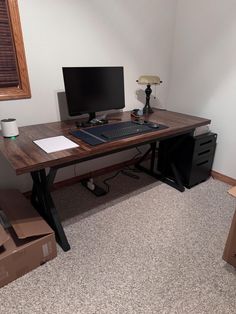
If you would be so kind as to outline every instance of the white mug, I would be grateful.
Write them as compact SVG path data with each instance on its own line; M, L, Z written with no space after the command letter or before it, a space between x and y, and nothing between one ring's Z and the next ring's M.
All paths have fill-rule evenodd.
M17 126L16 119L12 118L7 118L9 119L5 119L1 120L1 124L2 134L4 137L13 137L19 135L19 131Z

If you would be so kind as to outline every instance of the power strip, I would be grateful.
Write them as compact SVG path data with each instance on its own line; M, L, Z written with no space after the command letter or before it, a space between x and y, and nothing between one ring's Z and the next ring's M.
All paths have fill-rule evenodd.
M94 183L92 178L88 180L83 180L81 181L82 185L86 187L87 189L98 197L107 194L107 190L106 192L105 190Z

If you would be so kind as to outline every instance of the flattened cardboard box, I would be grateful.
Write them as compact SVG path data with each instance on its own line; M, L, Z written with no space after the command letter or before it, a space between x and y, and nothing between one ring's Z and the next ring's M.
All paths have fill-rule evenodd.
M228 189L228 193L235 197L236 197L236 186L232 187L229 191Z
M31 205L29 201L17 190L0 190L0 287L5 285L50 260L57 256L55 236L53 231Z

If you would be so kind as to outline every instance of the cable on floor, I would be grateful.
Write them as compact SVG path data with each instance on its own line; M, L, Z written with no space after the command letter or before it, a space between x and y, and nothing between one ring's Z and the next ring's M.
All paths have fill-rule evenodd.
M107 193L110 192L110 184L109 186L108 182L116 177L120 174L122 174L130 177L134 179L140 179L140 177L132 172L141 172L141 171L135 168L131 168L131 166L125 166L124 169L122 169L118 171L113 175L109 177L104 180L103 179L103 184L105 185L107 189ZM130 160L135 160L138 156L142 155L142 152L136 147L135 147L138 152L138 153L134 154L136 155Z

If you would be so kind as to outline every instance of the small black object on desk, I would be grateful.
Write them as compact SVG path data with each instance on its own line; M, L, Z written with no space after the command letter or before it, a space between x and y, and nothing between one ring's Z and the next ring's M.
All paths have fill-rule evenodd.
M146 125L151 128L156 129L157 129L161 126L157 123L145 120L137 119L133 120L132 122L137 124L140 125Z
M102 120L96 119L92 119L92 120L84 122L75 121L76 127L88 127L101 125L109 123L108 122L108 120L106 119L100 119Z

